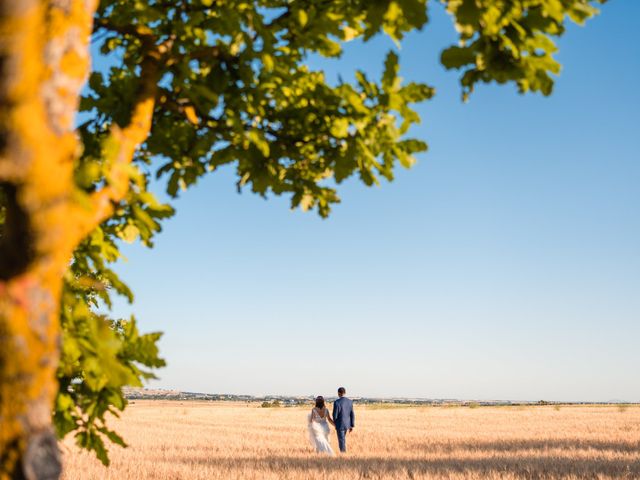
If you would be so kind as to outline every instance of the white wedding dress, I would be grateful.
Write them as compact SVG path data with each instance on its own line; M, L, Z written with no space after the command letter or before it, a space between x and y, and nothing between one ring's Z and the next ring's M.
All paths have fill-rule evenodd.
M329 442L329 435L330 431L328 421L329 412L325 407L324 412L317 411L319 410L314 407L308 417L308 430L309 438L317 453L326 453L330 455L335 455L335 454Z

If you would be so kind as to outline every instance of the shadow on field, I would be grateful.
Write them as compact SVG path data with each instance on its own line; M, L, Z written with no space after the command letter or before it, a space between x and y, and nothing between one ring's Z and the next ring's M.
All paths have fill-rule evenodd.
M467 459L454 457L447 459L353 458L297 458L287 457L220 459L183 459L184 463L201 465L231 471L283 471L300 470L309 475L336 473L340 472L354 474L361 478L375 478L381 475L390 476L394 478L411 478L415 475L429 475L447 477L454 474L500 474L506 476L514 476L525 479L555 479L567 477L576 478L598 478L602 476L620 479L640 479L640 461L625 462L618 460L541 457L523 457L513 456L508 458Z
M442 453L448 453L456 451L477 452L493 451L498 452L513 452L531 450L544 452L550 450L565 450L569 451L582 450L595 450L602 453L607 452L612 454L619 453L636 453L640 456L640 441L609 441L582 439L546 439L542 440L520 439L506 439L504 440L485 440L469 441L433 442L415 443L407 449L412 452L431 453L435 452Z
M238 470L270 471L275 472L297 470L305 473L309 477L319 478L323 475L342 473L364 479L374 479L380 476L411 479L415 476L433 476L446 478L455 474L494 475L527 479L543 479L576 478L595 479L603 476L619 479L640 479L640 445L636 442L615 442L580 440L546 440L542 441L522 440L499 441L442 443L433 442L404 450L409 455L419 451L427 458L361 457L340 456L336 458L320 456L310 453L308 457L273 456L242 458L181 458L183 462L231 471ZM571 455L578 450L597 450L596 458L586 458L582 455ZM428 458L428 454L441 456L453 450L457 452L446 458ZM553 449L567 450L567 454L555 452L544 452ZM482 451L486 458L469 458ZM625 455L639 453L629 458L620 459L620 454Z

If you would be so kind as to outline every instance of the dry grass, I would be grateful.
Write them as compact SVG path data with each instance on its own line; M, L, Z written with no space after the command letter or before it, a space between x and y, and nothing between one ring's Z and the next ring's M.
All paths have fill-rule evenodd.
M70 440L65 442L65 480L111 479L116 480L169 479L328 479L635 479L640 479L640 408L633 405L622 411L615 407L563 407L559 410L549 407L505 408L452 408L420 407L396 409L379 409L356 406L357 428L348 438L349 453L337 458L319 456L312 452L305 435L306 408L264 409L245 404L137 401L115 425L131 446L127 449L111 447L112 466L106 470L89 454L77 451Z

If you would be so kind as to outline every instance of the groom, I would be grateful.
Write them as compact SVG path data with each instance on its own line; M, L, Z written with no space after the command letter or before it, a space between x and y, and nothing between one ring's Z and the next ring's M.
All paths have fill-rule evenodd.
M332 416L335 426L338 438L339 448L341 452L346 452L346 434L348 430L350 433L355 426L355 416L353 410L353 402L345 396L346 392L345 387L340 387L338 390L338 394L339 398L334 402Z

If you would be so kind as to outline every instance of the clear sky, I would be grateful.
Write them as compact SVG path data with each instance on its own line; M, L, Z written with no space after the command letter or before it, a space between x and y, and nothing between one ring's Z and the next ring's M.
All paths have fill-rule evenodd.
M398 170L396 181L369 190L354 180L341 187L342 202L328 220L288 208L288 199L272 198L266 201L248 192L238 195L231 172L223 170L204 179L175 203L178 214L166 224L152 251L136 245L123 248L128 260L116 268L137 294L134 307L118 304L116 315L134 311L144 331L164 330L160 348L169 365L150 386L204 392L264 394L333 394L341 384L354 396L607 401L613 399L640 401L640 160L638 145L640 134L640 43L636 40L640 1L620 0L604 5L602 14L583 28L571 27L560 42L563 70L551 98L518 95L513 87L480 86L468 104L461 104L457 72L444 72L438 61L440 50L455 40L453 28L439 5L432 1L432 21L423 32L410 35L400 51L402 76L407 80L423 80L438 88L435 99L418 107L424 121L413 133L429 142L430 149L412 170ZM341 61L313 61L331 77L351 78L355 67L378 76L389 41L379 37L365 45L350 43Z

